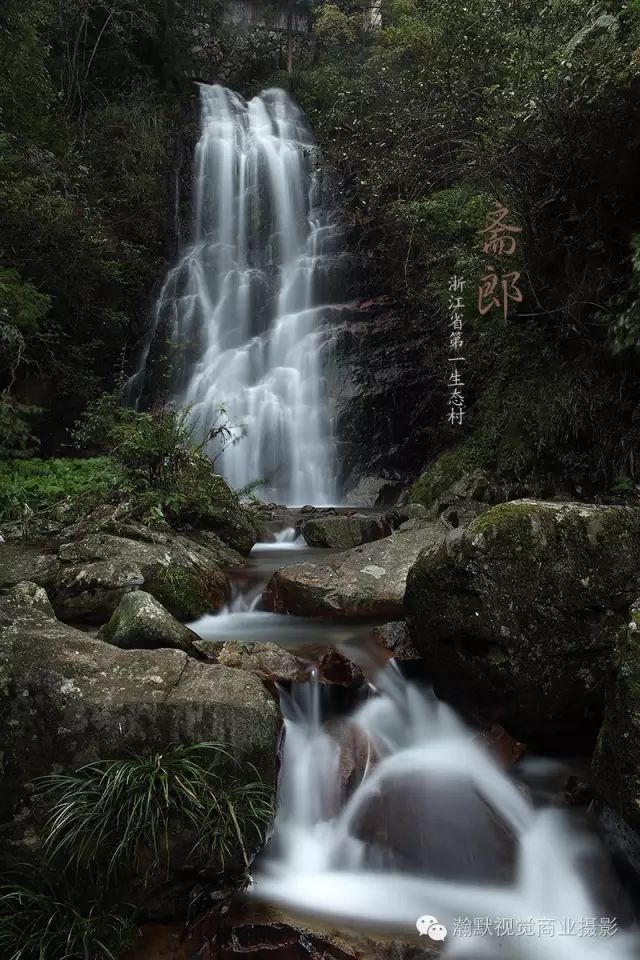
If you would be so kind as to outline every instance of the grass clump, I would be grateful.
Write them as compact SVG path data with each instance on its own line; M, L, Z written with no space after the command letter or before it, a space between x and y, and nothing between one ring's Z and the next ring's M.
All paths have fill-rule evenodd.
M135 940L135 929L132 913L105 907L97 900L79 905L76 897L59 892L59 885L24 881L19 883L6 883L0 887L0 956L5 960L116 960Z
M5 960L117 960L135 941L137 910L146 897L156 898L168 879L174 853L182 879L191 869L199 886L205 871L217 887L222 872L241 875L261 842L273 815L272 789L262 782L252 766L235 760L224 746L212 742L188 746L175 745L146 757L96 761L69 773L58 773L36 780L36 803L49 811L42 833L44 857L38 874L30 868L0 881L0 959Z
M45 852L50 861L63 863L77 873L102 869L108 882L115 874L132 871L147 878L159 869L169 872L173 847L178 833L188 837L192 845L187 859L213 864L219 872L240 848L245 866L249 866L249 855L261 842L273 814L272 791L261 782L254 769L241 765L219 744L204 743L192 746L172 746L148 757L90 763L71 774L53 774L38 781L44 798L49 802L51 811L46 829ZM248 782L247 773L256 777Z

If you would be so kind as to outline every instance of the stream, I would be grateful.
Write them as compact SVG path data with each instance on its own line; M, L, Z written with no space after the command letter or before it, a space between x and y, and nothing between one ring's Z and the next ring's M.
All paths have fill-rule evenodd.
M587 815L548 804L545 782L563 765L538 758L525 759L507 771L490 752L485 742L425 685L406 679L398 665L377 655L367 639L367 625L347 626L260 611L261 591L277 567L301 561L322 562L331 551L306 547L284 514L270 543L257 543L229 609L190 625L202 637L276 643L309 661L309 681L283 685L280 694L284 723L276 818L272 836L255 864L249 898L285 909L288 914L319 927L413 944L411 956L432 956L431 951L453 957L564 960L621 960L639 956L638 938L620 928L629 922L630 907ZM356 662L366 681L336 708L335 690L322 682L314 659L328 645Z
M422 682L414 681L369 638L369 624L330 623L266 612L259 607L263 590L275 570L290 563L326 561L332 551L310 549L295 536L299 513L281 509L244 569L235 573L234 595L226 610L190 625L204 639L279 644L307 663L308 680L280 684L284 723L276 818L271 837L255 864L246 907L265 902L319 928L401 942L394 958L437 955L534 960L622 960L640 955L637 937L617 930L630 922L631 909L587 814L549 800L548 781L562 776L562 765L531 757L506 769L490 751L490 746ZM200 135L193 160L192 233L160 289L149 340L130 386L133 396L153 377L153 339L168 340L174 349L171 390L174 402L187 408L195 431L227 480L236 489L259 489L263 500L291 504L336 504L349 477L339 441L339 412L331 389L333 326L345 308L347 244L334 189L305 114L285 91L270 89L249 100L221 86L200 84ZM328 683L321 665L329 647L346 668L338 687ZM273 960L291 957L274 944L267 949ZM326 956L314 946L304 956Z

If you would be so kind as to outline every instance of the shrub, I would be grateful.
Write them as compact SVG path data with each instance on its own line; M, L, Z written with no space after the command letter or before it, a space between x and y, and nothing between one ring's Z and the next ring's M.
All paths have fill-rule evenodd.
M226 446L239 442L244 436L244 429L228 422L224 408L220 406L215 423L204 428L195 421L190 408L174 409L162 406L148 412L139 412L122 405L119 393L105 394L89 404L72 435L79 447L106 454L120 475L123 493L132 499L132 511L148 521L167 521L173 523L194 522L209 515L221 506L231 506L229 490L214 470L215 460Z
M32 432L32 420L41 412L40 408L20 403L11 398L6 392L0 396L0 458L19 458L30 457L37 451L39 442Z

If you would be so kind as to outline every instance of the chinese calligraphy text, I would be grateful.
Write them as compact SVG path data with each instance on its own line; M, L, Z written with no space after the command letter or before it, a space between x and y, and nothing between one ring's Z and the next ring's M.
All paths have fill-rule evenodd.
M449 347L448 354L449 370L448 374L449 406L447 417L448 422L453 425L462 425L466 409L463 391L464 383L461 368L466 359L460 354L464 345L463 334L463 300L462 295L465 283L463 279L455 275L450 278L449 285Z
M482 251L486 254L491 255L493 262L485 267L485 274L481 279L478 289L478 308L481 316L485 316L495 307L501 308L506 323L508 317L509 301L520 303L524 300L518 284L521 274L515 270L499 274L495 263L499 263L500 258L513 256L517 250L516 234L521 232L522 228L508 223L509 207L496 200L496 210L489 215L487 226L480 232L483 239Z

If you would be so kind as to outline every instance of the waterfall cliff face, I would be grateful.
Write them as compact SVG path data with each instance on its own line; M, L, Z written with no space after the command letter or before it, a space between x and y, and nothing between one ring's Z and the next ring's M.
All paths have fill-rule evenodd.
M323 371L327 359L333 292L342 257L343 239L340 226L332 221L313 137L304 114L282 90L269 90L248 102L224 87L201 85L201 133L195 154L193 195L194 215L193 240L165 280L156 306L155 329L164 331L172 344L173 392L177 402L191 406L196 429L204 436L225 408L236 442L229 444L215 464L234 488L241 488L257 480L263 482L260 497L290 504L335 502L335 447L332 417Z

